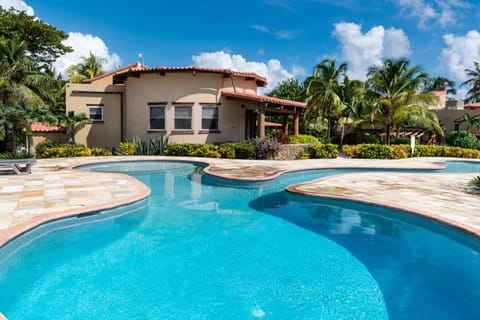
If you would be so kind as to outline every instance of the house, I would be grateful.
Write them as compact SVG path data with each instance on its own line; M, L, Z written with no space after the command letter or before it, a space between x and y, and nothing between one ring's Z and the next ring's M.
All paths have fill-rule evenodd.
M256 137L263 137L267 126L278 126L286 133L290 125L295 135L299 133L299 118L306 108L306 103L268 97L257 93L257 89L267 86L266 78L250 72L240 72L227 69L206 68L197 66L175 67L160 66L151 68L138 62L77 84L73 83L66 85L66 112L75 114L84 113L89 117L90 121L76 132L76 142L95 147L115 148L121 141L130 140L135 137L151 138L160 134L168 136L169 143L209 143L214 144L233 141L241 141ZM282 123L272 123L265 120L270 116L280 116Z

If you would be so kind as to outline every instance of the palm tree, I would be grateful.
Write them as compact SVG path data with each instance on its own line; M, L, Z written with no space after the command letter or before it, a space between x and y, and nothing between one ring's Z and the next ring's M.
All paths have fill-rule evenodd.
M318 122L318 118L325 119L327 123L327 137L330 138L332 134L333 123L332 122L332 111L340 102L337 92L339 84L339 79L344 76L347 70L347 64L343 63L337 66L335 59L324 59L321 63L317 64L314 69L313 75L306 79L306 100L308 107L305 116L316 123Z
M69 82L74 83L79 83L86 79L91 79L96 77L104 73L102 65L106 62L106 59L101 57L96 56L90 51L88 57L82 56L82 62L75 65L69 67L66 71L69 78Z
M467 86L471 89L468 90L465 102L470 103L480 102L480 63L478 62L474 62L474 69L465 69L466 72L469 79L462 83L460 86Z
M384 120L383 125L385 129L386 137L386 143L390 145L391 132L395 125L394 116L397 109L416 105L426 108L428 104L434 101L436 97L430 93L418 93L418 89L423 87L428 78L427 74L423 72L420 67L409 67L410 63L408 59L400 59L398 60L386 59L383 65L370 67L367 74L368 75L367 86L375 98L376 112L380 113Z
M290 78L283 81L278 84L271 92L266 95L268 96L295 101L299 101L301 102L305 101L305 90L302 84L297 80L299 79Z
M464 113L462 116L455 120L458 121L461 125L461 123L466 122L467 126L467 131L469 132L471 127L476 126L478 130L479 128L480 130L480 115L473 115L473 116L467 113Z
M434 77L429 79L424 90L423 89L424 92L439 91L446 90L446 93L449 94L455 95L457 92L455 88L455 81L453 81L443 77Z
M360 113L364 99L364 83L359 80L350 80L345 74L343 81L337 88L337 95L339 98L339 103L336 107L336 109L333 113L336 117L341 130L340 141L340 146L342 146L345 133L345 128L348 126L353 126L359 123L358 120L360 117L359 111Z
M43 73L28 55L26 42L13 38L15 39L0 39L0 103L4 106L12 106L18 103L25 103L37 107L42 105L46 102L49 103L53 100L48 89L57 84L57 80L47 74Z

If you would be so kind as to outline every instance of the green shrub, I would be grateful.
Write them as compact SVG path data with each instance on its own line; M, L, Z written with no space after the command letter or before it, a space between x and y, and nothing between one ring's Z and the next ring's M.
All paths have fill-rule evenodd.
M354 155L358 158L367 159L388 159L388 158L390 151L389 146L385 145L375 144L360 144L362 145L357 145L356 151L356 155Z
M301 152L297 155L297 159L299 160L303 160L310 159L310 153L307 151L303 151Z
M411 138L409 137L398 137L400 138L395 138L391 139L390 144L393 145L400 145L404 144L406 145L410 145L411 141ZM415 142L418 143L418 141Z
M238 142L234 143L226 143L221 145L220 147L223 148L227 148L234 151L233 152L232 158L241 159L252 159L254 158L255 148L252 144L245 142Z
M179 144L168 144L165 149L165 155L172 156L192 156L193 152L197 149L201 148L202 144L185 143L181 143Z
M451 131L445 138L446 141L448 145L456 147L468 148L473 149L478 149L479 147L479 143L476 137L468 132L466 131Z
M311 135L297 135L295 136L290 136L290 143L293 144L300 144L313 143L317 143L319 139Z
M357 147L354 145L343 145L342 148L342 150L345 156L350 158L355 156L357 151Z
M338 146L334 144L320 144L316 143L314 144L310 144L307 149L309 154L309 157L313 159L319 159L336 158L339 154L338 150Z
M216 146L208 144L202 144L192 152L190 154L191 156L202 157L217 158L221 158L221 155L219 151L219 146Z
M62 144L55 142L47 141L44 143L38 143L36 150L36 158L55 158L68 157L91 156L112 156L111 152L104 148L89 148L82 144Z
M0 160L10 160L21 159L25 159L32 158L33 156L33 155L26 153L16 153L6 152L4 153L0 153Z
M119 153L122 155L134 155L135 153L135 144L132 142L121 142L118 147Z
M91 148L91 155L94 156L110 156L113 154L110 151L104 148L94 147L96 148Z
M407 158L409 157L410 147L409 145L400 144L398 145L393 145L389 146L389 150L388 159L400 159Z

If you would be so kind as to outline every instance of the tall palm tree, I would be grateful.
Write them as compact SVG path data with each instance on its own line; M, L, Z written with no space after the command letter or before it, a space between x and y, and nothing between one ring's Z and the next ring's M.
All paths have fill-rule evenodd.
M418 90L423 87L428 79L427 74L419 67L409 67L410 63L408 59L400 59L398 60L386 59L383 65L370 67L367 74L368 75L367 86L375 98L376 110L384 117L384 121L383 125L386 133L386 143L390 145L391 132L395 125L394 120L394 115L397 109L415 105L427 108L427 105L435 100L434 94L428 93L418 93Z
M0 103L4 106L12 106L18 103L26 103L37 107L44 104L45 102L49 103L53 100L48 89L52 86L56 85L57 80L49 75L42 72L32 59L28 56L27 49L27 43L18 39L14 38L12 39L0 39Z
M476 126L478 130L479 128L480 130L480 115L471 115L467 113L464 113L462 116L455 120L458 121L461 125L461 123L466 122L467 126L467 131L469 132L471 127Z
M467 93L466 97L465 102L470 103L480 102L480 63L478 62L474 62L474 69L465 69L466 72L469 79L462 83L460 86L466 86L470 88Z
M106 59L95 55L90 51L88 57L82 56L82 62L75 65L69 67L66 71L69 78L69 82L78 83L82 82L82 80L94 78L104 73L102 65L106 62Z
M333 123L332 122L332 111L340 102L337 92L340 78L344 77L347 70L347 64L343 63L337 66L335 59L325 59L314 67L313 75L306 79L306 100L308 108L305 116L317 122L319 118L325 119L327 123L327 137L330 138L332 134Z
M342 146L345 133L345 128L349 126L354 126L358 123L358 119L362 115L360 114L364 100L364 83L359 80L351 80L345 75L342 82L337 88L337 95L339 98L339 103L336 107L334 114L341 130L340 141L340 146Z

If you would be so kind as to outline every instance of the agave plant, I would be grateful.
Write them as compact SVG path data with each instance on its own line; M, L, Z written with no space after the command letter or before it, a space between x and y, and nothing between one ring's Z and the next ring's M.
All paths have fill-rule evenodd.
M166 147L167 142L163 134L158 136L151 139L143 139L139 137L134 137L132 141L135 147L135 155L164 155L165 145Z

